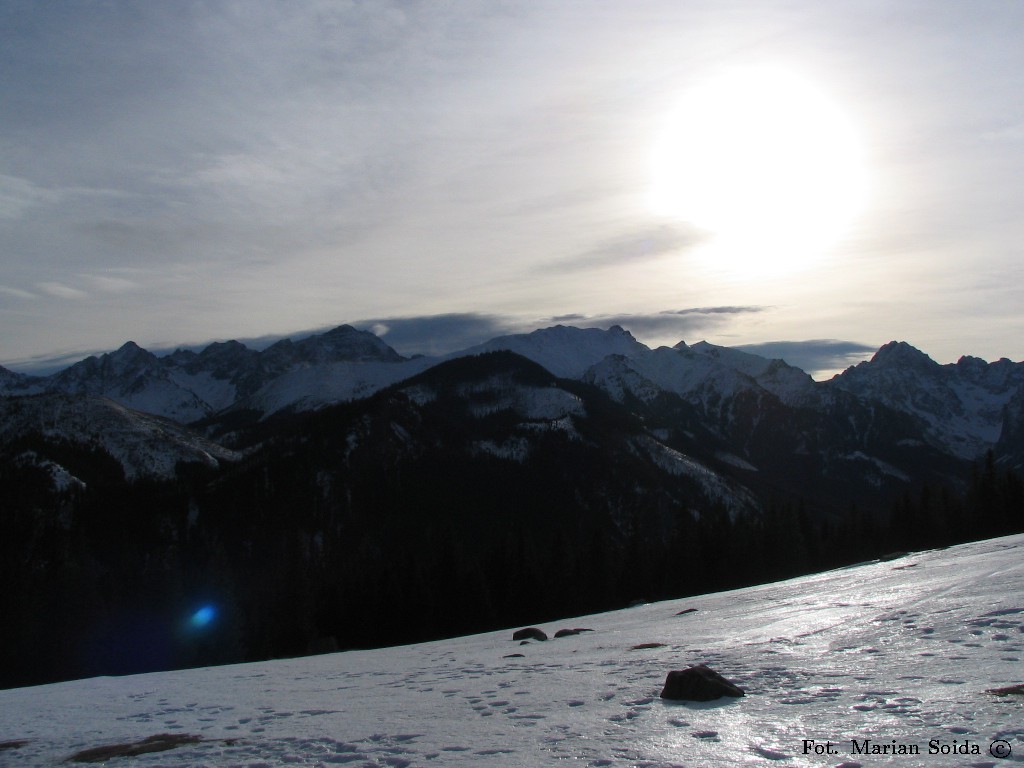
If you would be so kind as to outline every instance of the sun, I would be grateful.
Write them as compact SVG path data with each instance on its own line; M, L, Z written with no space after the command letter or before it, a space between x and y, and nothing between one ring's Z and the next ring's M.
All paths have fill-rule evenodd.
M688 91L672 113L652 152L651 206L657 214L684 220L711 235L704 253L720 267L747 276L780 275L806 267L821 257L846 231L863 206L867 186L863 153L855 131L840 109L810 83L785 71L761 68L730 71Z

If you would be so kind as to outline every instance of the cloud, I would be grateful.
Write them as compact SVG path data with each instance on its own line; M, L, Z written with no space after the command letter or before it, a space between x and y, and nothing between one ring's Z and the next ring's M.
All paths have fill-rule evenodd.
M52 296L69 299L82 299L89 296L85 291L57 282L41 282L36 285L44 292Z
M429 316L409 317L392 317L360 320L352 323L353 327L374 333L403 355L423 354L430 356L440 355L466 348L498 336L535 329L537 325L524 325L522 321L511 317L476 313L450 313Z
M547 267L547 271L569 272L648 261L691 248L705 241L708 236L696 228L680 226L659 225L643 228L608 240L585 252L552 262Z
M718 328L735 318L767 311L768 307L753 305L749 306L717 306L688 308L647 313L617 314L586 316L582 315L567 315L550 319L554 322L562 322L583 327L608 327L612 325L622 326L643 341L652 340L663 343L670 339L675 343L684 338Z
M0 286L0 294L14 298L31 299L38 298L35 294L24 290L1 285Z
M35 185L30 181L14 176L0 174L0 219L18 219L27 209L37 204L55 199L55 195Z
M129 279L116 277L92 275L87 278L94 288L100 291L108 293L121 293L139 288L139 284Z
M92 355L99 355L110 350L92 350L36 355L3 361L2 365L10 370L35 376L48 376L66 368Z
M440 355L466 348L502 335L528 332L553 325L570 325L583 328L607 328L618 324L646 343L650 340L675 343L685 336L719 327L734 318L765 311L765 306L718 306L690 308L652 313L590 315L576 313L540 318L527 319L522 317L479 313L453 313L428 316L374 318L351 322L354 327L375 333L402 354Z
M784 360L788 364L801 369L812 375L839 371L866 359L876 351L877 347L855 342L830 339L799 341L777 341L752 344L737 345L735 348L765 357Z

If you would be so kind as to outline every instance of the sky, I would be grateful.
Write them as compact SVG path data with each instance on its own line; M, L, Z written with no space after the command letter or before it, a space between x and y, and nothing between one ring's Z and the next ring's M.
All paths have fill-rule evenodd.
M444 352L496 335L558 324L625 327L648 346L701 340L781 356L821 377L852 364L890 340L906 340L945 364L966 355L1024 360L1024 3L988 0L731 2L724 0L205 1L146 3L111 0L3 0L0 11L0 365L27 372L134 341L154 351L227 339L273 339L347 323L374 331L404 354Z

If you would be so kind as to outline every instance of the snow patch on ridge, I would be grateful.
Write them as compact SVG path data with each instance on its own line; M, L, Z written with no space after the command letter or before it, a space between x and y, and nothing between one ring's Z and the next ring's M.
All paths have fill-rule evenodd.
M585 411L582 401L575 395L557 387L528 387L519 385L511 387L505 386L500 378L494 378L461 386L457 389L460 395L470 397L479 394L489 395L484 399L473 399L470 405L470 413L478 419L494 413L510 410L524 418L532 420L551 421L570 415L583 416Z
M704 465L648 436L641 436L633 441L634 446L639 449L658 466L673 475L690 477L698 483L707 497L713 501L720 503L733 513L755 513L760 511L760 505L754 496L747 490L719 475Z

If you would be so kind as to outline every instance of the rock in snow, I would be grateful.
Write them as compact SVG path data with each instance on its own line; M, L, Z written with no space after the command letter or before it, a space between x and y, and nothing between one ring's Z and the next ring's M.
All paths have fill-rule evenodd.
M724 697L742 697L746 694L741 688L705 665L701 664L681 670L669 671L660 698L672 700L710 701Z
M546 641L548 638L547 634L540 629L535 627L529 627L518 630L513 633L513 641L532 640Z

